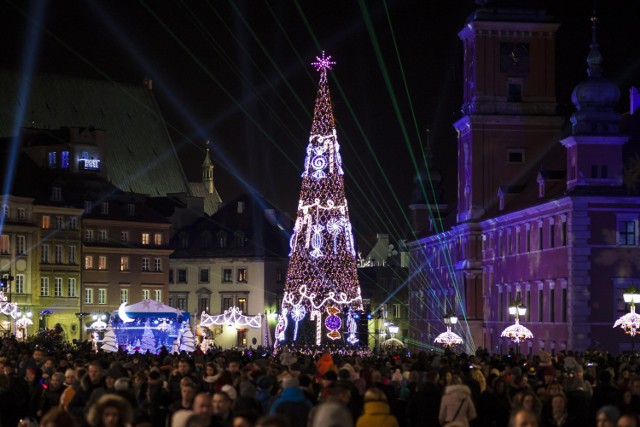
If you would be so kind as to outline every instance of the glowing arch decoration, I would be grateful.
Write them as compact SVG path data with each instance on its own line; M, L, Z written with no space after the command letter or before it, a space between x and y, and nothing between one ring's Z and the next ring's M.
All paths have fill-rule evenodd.
M258 314L254 316L249 316L243 315L241 310L237 307L233 306L226 310L221 314L212 316L203 311L201 317L200 327L206 327L216 325L227 325L227 326L239 328L247 326L254 328L261 328L261 323L262 315Z
M338 315L341 311L335 306L331 306L326 309L329 315L325 320L325 325L329 331L327 335L330 339L335 340L341 338L339 330L342 326L342 321Z

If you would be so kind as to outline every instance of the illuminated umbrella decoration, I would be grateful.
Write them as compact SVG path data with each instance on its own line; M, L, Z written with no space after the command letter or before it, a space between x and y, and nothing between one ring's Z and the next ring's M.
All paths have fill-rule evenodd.
M449 348L463 343L463 339L459 336L450 330L450 327L447 327L447 331L442 333L435 338L434 342L446 348Z
M623 295L625 302L630 304L630 312L619 318L614 324L614 328L619 326L628 334L633 337L637 334L638 329L640 329L640 316L635 311L635 303L640 301L640 294L635 287L630 287Z
M528 339L533 339L533 335L530 330L519 323L519 319L516 317L514 324L506 328L502 332L501 337L508 338L516 343L521 343Z

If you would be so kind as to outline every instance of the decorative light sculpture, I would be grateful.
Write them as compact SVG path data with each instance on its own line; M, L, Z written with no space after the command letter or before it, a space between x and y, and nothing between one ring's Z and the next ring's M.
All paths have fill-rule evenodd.
M445 348L450 348L463 343L463 339L458 335L451 331L451 325L455 325L458 320L457 316L450 314L446 314L443 320L446 326L446 331L437 336L434 341L436 344L440 345Z
M22 315L22 317L15 321L16 333L16 338L26 340L27 338L27 330L28 326L30 326L34 324L31 319L32 315L32 311L28 311L25 313L21 313L19 310L17 313L18 316Z
M9 302L7 297L5 295L4 291L0 291L0 313L10 316L14 319L18 316L17 311L18 313L18 304L16 303Z
M640 328L640 316L635 311L635 303L640 302L640 294L635 287L628 288L623 295L625 303L630 304L630 312L621 317L615 322L613 327L615 328L619 326L623 329L625 333L633 337L635 336Z
M519 349L519 344L528 339L533 339L533 335L530 330L519 323L519 317L525 315L527 308L521 304L519 297L508 309L510 315L514 316L515 320L514 324L504 329L501 334L501 337L508 338L517 344L516 345L517 352Z

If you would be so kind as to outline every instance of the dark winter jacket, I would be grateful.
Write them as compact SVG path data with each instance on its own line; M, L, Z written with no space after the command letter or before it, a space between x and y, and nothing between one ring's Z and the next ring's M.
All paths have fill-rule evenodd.
M305 398L303 391L298 387L287 387L289 388L284 388L281 394L273 403L270 410L271 414L278 414L288 419L290 427L306 427L309 413L312 407L311 402Z

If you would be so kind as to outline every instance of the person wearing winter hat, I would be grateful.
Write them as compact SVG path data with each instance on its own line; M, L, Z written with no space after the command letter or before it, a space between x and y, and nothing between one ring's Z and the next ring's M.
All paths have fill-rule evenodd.
M356 427L398 427L399 425L395 416L391 414L389 405L385 394L381 389L371 388L365 392L364 399L364 412L358 419L356 423Z
M451 384L447 386L441 401L439 415L439 420L441 425L445 425L454 421L459 422L463 427L468 427L471 420L475 419L477 415L475 407L471 397L471 391L468 386L462 384L461 379L457 376L453 376Z
M304 394L300 386L298 377L289 376L283 380L283 388L281 394L272 404L270 414L278 414L288 419L289 423L291 427L306 427L308 416L312 406L311 402L305 398Z
M220 425L228 426L231 425L233 419L232 408L232 403L233 403L228 394L222 391L220 391L213 394L212 398L213 410L213 414L216 422Z
M230 399L231 399L232 403L237 399L238 395L237 390L232 385L228 384L222 386L221 391L227 394Z

